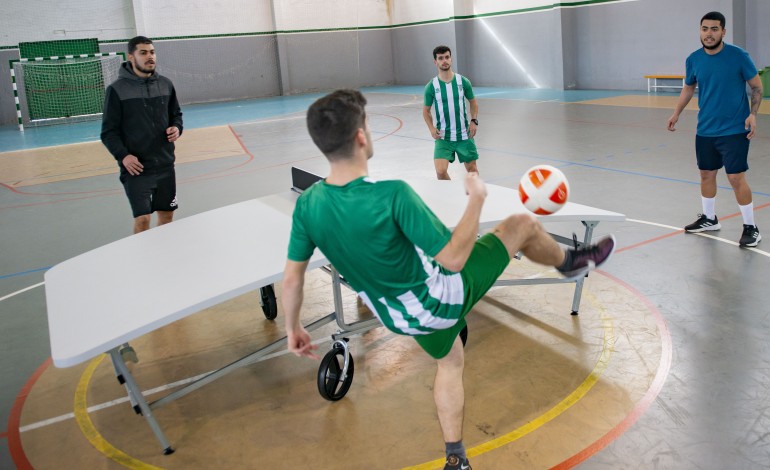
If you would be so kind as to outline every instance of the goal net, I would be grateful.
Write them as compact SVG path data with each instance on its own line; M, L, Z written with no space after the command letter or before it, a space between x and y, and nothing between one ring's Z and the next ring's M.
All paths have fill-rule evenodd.
M74 53L77 51L94 50L90 47L83 47L84 43L74 44L63 41L50 41L46 42L33 43L36 47L20 44L21 60L11 60L11 73L16 103L19 127L22 131L24 126L35 126L87 120L100 118L103 108L104 94L106 87L116 80L124 55L115 53Z

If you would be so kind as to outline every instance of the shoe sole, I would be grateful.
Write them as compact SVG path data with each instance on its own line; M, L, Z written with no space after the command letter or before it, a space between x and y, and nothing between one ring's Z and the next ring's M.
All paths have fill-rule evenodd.
M688 233L698 233L706 231L716 231L721 229L721 224L716 224L716 225L694 229L683 229Z
M615 251L617 246L615 236L611 234L607 237L613 241L612 249L608 255L597 266L592 260L587 267L568 277L564 277L565 280L570 281L576 280L587 275L591 271L597 268L606 263L607 260L613 255Z

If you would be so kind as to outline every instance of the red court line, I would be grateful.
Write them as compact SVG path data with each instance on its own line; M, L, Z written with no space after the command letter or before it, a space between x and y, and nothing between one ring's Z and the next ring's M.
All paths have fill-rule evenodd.
M28 196L52 196L75 195L88 195L81 197L64 199L55 201L45 201L1 207L0 210L26 207L40 205L51 204L111 195L121 194L124 192L119 189L99 190L80 192L42 193L29 192L21 190L7 184L0 182L0 186L17 194ZM221 174L246 165L255 160L254 155L247 149L239 135L234 130L230 124L228 127L240 145L244 152L248 157L246 161L240 163L234 166L208 173L204 175L179 180L179 183L184 183L209 179L218 178L224 176L230 176L233 174ZM403 121L398 117L391 115L375 113L369 113L373 115L386 116L394 119L398 122L398 126L390 132L373 140L377 141L388 137L399 131L403 126ZM266 168L290 164L273 165ZM265 168L254 169L255 171L265 169Z
M49 196L72 195L88 194L107 193L117 193L122 191L114 189L102 190L97 190L78 192L71 192L49 193L40 193L30 192L19 190L12 186L0 182L0 186L4 187L9 190L17 194L29 196ZM40 183L43 184L52 184L50 183Z
M677 230L677 231L670 233L641 242L621 248L616 250L616 253L619 253L651 243L674 236L678 235L684 232L684 230Z
M633 287L619 279L601 270L596 271L613 280L633 293L644 302L652 313L659 331L661 332L662 346L661 362L655 377L649 389L624 420L588 447L552 468L560 470L569 469L583 462L604 448L624 433L645 413L661 391L671 365L673 348L671 335L664 318L658 309L643 294ZM671 233L618 249L617 253L625 251L683 233L683 229ZM740 212L724 216L723 220L739 216ZM756 207L755 210L769 207L770 202Z
M624 287L638 297L647 307L652 314L661 337L661 359L655 377L646 393L625 418L616 426L592 444L573 456L551 468L553 469L569 469L583 462L601 450L628 430L646 411L659 394L668 375L672 361L672 338L664 318L656 306L639 291L623 281L601 270L595 271L605 276Z
M20 391L11 409L8 425L8 430L0 433L0 438L7 438L11 456L19 470L34 470L27 459L22 446L19 431L21 413L27 397L37 380L52 362L52 358L49 357L30 377ZM253 154L247 150L240 137L230 125L228 127L241 146L244 152L248 156L248 160L228 169L218 171L214 173L231 170L245 165L254 160ZM15 207L21 207L44 204L50 204L103 196L105 194L95 194L96 191L87 196L56 201L48 201L0 208L0 210ZM403 127L403 121L394 116L384 115L393 118L400 123L396 129L375 140L381 140L395 133ZM189 181L210 178L216 178L229 175L216 175L208 174L203 177L193 178L183 181ZM0 183L3 186L12 191L20 194L35 195L45 195L33 193L23 193L8 185ZM275 167L292 164L288 163L269 166ZM111 193L120 193L120 190L110 190ZM253 171L266 169L262 167ZM73 194L89 194L87 193L69 193ZM58 195L66 193L49 195Z
M30 377L21 389L10 411L7 430L9 451L13 461L16 465L18 470L33 470L32 466L25 455L21 442L19 430L20 426L20 418L24 404L29 394L36 382L42 374L52 363L52 358L46 359Z
M674 232L657 237L635 244L627 246L616 250L616 254L622 252L664 239L672 237L680 234L685 231L681 229ZM738 212L722 217L721 220L725 220L739 216L742 213ZM770 203L765 203L754 208L755 211L763 208L770 207Z
M369 113L369 115L375 115L389 117L394 119L399 123L398 127L389 133L377 138L378 139L374 139L374 141L378 141L386 138L394 134L400 130L403 126L403 121L399 118L395 116L386 114L374 113Z
M640 292L631 286L617 278L599 270L597 272L613 280L632 292L644 302L652 313L662 337L662 351L661 362L655 377L648 391L627 416L614 428L591 445L572 457L553 467L555 469L564 469L571 468L586 460L616 439L626 431L644 414L660 392L670 369L672 353L672 342L669 330L659 310ZM23 451L21 444L19 433L21 411L27 396L32 387L39 377L52 362L50 357L35 371L20 392L12 408L8 426L9 431L0 434L2 438L7 434L12 457L18 468L23 470L32 469ZM682 229L678 231L619 249L618 253L682 233ZM249 158L247 161L228 169L229 170L245 165L254 159L232 127L228 126ZM403 127L403 121L395 116L378 114L396 119L400 123L396 129L374 140L380 140L394 134ZM738 216L740 212L723 217L723 220ZM754 208L761 209L770 206L770 202ZM14 188L1 184L12 191L17 192ZM89 198L88 197L69 199L69 200ZM60 201L51 201L45 203L52 203ZM219 177L206 175L211 178ZM228 170L221 170L216 173Z

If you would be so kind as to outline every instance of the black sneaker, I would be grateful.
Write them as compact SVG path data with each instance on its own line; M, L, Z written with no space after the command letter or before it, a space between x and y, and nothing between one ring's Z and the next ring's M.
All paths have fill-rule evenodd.
M753 225L747 225L743 224L743 232L739 242L739 246L744 247L753 247L757 246L759 242L762 238L757 226Z
M444 468L444 470L472 470L472 469L467 458L460 458L458 455L450 454L447 458Z
M716 214L712 220L708 218L702 214L698 214L698 219L694 222L684 227L684 231L691 233L696 233L706 231L715 231L721 229L721 225L718 220Z
M593 269L602 265L610 256L614 251L616 243L613 234L586 248L576 249L569 249L567 253L567 258L562 266L556 268L565 278L572 279L583 276Z

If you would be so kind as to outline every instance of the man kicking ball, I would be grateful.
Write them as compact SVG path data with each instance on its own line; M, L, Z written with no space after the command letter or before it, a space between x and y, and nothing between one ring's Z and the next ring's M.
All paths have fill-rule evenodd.
M376 181L368 177L368 161L373 155L373 146L365 110L366 100L359 91L338 90L313 102L307 113L307 126L312 139L329 161L330 175L308 189L298 198L295 208L284 276L282 301L288 339L288 349L296 355L318 359L309 335L300 322L305 270L317 246L385 327L397 334L412 336L423 349L437 361L434 389L434 399L446 447L446 469L470 469L462 441L464 398L463 378L464 354L459 332L466 326L465 316L485 294L508 265L511 257L520 251L534 262L555 267L566 277L577 278L605 262L614 250L615 242L612 235L587 248L562 250L532 214L516 214L505 219L490 232L477 239L480 215L487 193L485 184L476 173L469 173L465 180L468 202L463 216L453 232L446 228L407 183L399 180Z

